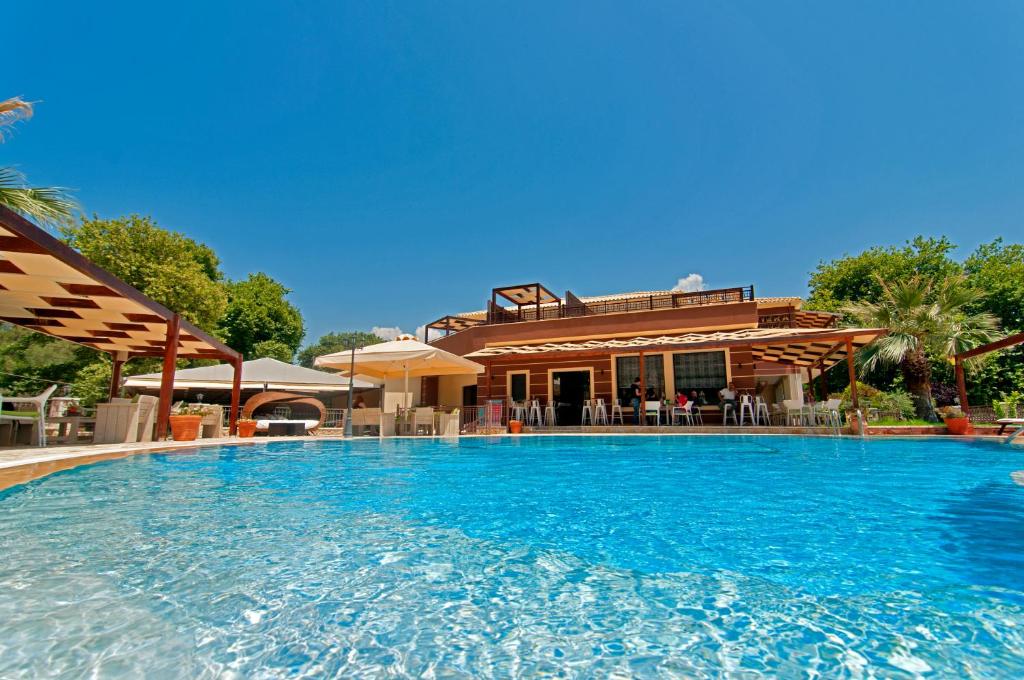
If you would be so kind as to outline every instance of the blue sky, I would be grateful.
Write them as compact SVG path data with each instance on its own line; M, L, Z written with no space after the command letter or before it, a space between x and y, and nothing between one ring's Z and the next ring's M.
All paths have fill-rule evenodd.
M34 183L73 186L87 211L108 217L138 211L215 247L232 278L262 269L286 284L305 315L310 339L330 330L397 326L408 330L445 313L480 308L494 285L540 280L554 290L588 294L666 288L695 272L711 287L754 284L760 294L802 294L817 260L924 234L948 234L965 250L996 236L1021 241L1024 222L1024 3L552 2L249 2L18 2L5 9L3 94L40 100L36 117L0 148L0 163L17 163Z

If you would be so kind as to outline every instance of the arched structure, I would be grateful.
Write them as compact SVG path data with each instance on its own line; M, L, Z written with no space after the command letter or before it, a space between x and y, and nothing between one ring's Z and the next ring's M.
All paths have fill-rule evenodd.
M319 421L313 429L318 429L323 423L326 417L326 409L323 403L316 398L288 392L278 391L266 391L257 394L247 400L242 409L242 418L251 418L253 413L256 409L269 403L296 404L303 404L314 407L319 413Z

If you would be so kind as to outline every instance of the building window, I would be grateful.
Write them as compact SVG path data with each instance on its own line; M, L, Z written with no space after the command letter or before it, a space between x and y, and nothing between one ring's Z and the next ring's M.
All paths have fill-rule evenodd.
M647 393L647 399L658 399L665 397L664 363L662 354L644 355L644 373L643 380ZM621 403L628 404L630 398L629 389L634 379L639 376L639 356L628 356L624 357L616 357L616 390Z
M722 351L711 351L673 354L673 363L674 383L676 392L684 392L688 395L692 391L704 392L707 400L712 401L716 399L717 392L726 386L727 381L726 360L726 354Z
M509 383L509 400L515 402L521 402L526 401L528 388L528 373L513 373L508 375Z

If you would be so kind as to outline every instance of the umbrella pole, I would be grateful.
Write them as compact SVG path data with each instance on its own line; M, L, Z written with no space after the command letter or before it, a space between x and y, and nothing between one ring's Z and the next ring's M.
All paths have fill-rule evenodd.
M404 380L405 402L406 411L410 408L409 379L409 371L407 363L405 366Z
M354 364L355 344L354 342L351 350L350 371L350 375L348 395L348 408L345 421L343 436L346 438L352 438L352 423L353 401L354 375Z

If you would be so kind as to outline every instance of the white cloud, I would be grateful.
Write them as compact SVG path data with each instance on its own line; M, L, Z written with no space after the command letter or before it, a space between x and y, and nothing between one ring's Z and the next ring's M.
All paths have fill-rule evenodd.
M680 292L693 292L705 290L706 286L702 275L697 273L691 273L687 276L678 280L677 284L670 290Z
M402 329L399 327L382 327L376 326L371 329L371 333L372 333L386 340L394 340L403 333Z
M410 335L399 326L391 327L384 327L376 326L371 329L371 333L386 340L394 340L403 335ZM417 327L413 334L418 340L422 340L425 324Z

